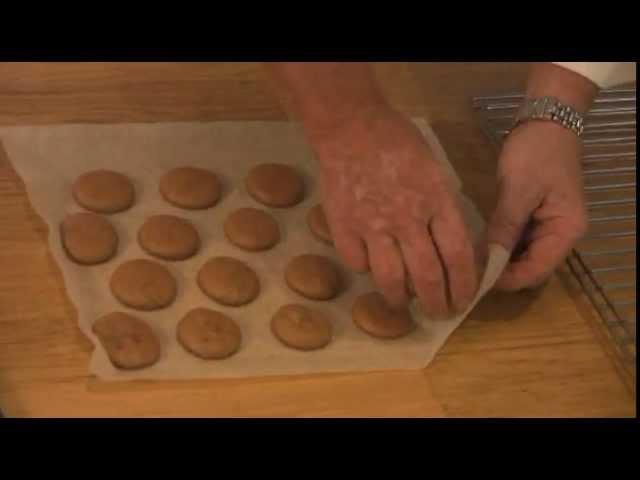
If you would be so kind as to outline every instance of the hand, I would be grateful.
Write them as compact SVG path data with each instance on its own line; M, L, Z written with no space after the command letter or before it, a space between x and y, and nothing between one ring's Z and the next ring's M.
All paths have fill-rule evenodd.
M545 121L529 121L516 128L506 139L499 159L498 174L499 193L497 206L488 229L489 242L496 242L511 251L520 241L523 251L512 259L496 284L496 288L512 291L538 286L545 281L565 258L572 247L585 234L587 227L587 217L582 183L581 156L581 142L574 133L554 123Z
M407 119L387 106L379 106L353 117L311 141L321 166L321 184L325 211L337 251L347 266L358 272L370 270L377 285L390 304L397 307L404 306L408 300L407 287L407 272L426 312L435 317L446 316L450 310L449 301L457 312L462 310L473 300L478 284L472 242L464 222L449 178L435 159L418 129Z

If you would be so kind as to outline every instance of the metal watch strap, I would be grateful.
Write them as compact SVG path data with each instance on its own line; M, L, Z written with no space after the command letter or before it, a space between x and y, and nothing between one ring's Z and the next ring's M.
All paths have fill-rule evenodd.
M516 115L514 123L510 131L512 131L519 125L527 120L547 120L555 122L572 131L578 136L582 135L584 128L584 119L582 115L570 106L563 104L557 99L553 97L542 97L540 98L525 98L521 106Z

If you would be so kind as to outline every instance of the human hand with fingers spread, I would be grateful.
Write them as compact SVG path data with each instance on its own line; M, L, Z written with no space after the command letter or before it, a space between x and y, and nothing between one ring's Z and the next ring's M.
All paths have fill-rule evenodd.
M456 200L456 192L441 165L437 162L419 130L406 118L385 106L357 116L330 133L315 141L314 146L320 162L321 182L325 210L337 250L346 264L356 271L370 271L378 287L392 306L403 306L407 301L407 279L411 279L413 289L430 315L442 317L450 313L449 297L454 311L463 310L472 300L477 287L477 279L472 242Z
M472 301L478 285L473 246L456 199L456 192L443 168L435 159L421 133L410 120L392 109L381 96L367 64L285 64L269 66L279 84L284 86L282 93L288 105L301 120L320 165L323 204L336 249L346 265L359 272L370 271L379 289L391 306L404 307L408 301L408 280L427 313L441 318L463 309Z

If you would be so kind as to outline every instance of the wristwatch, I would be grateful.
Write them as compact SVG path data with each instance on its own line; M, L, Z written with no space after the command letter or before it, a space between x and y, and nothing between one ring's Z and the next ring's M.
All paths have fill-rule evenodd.
M572 131L579 137L583 133L584 127L584 119L582 115L570 106L563 104L557 99L553 97L543 97L539 98L525 98L516 115L513 125L507 134L514 130L520 124L528 120L546 120L555 122Z

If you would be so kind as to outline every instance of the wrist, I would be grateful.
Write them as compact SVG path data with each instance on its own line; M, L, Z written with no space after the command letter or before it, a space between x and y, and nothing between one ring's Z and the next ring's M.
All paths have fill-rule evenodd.
M582 146L580 138L573 132L554 122L533 120L521 124L515 128L507 138L503 146L498 162L502 171L513 171L508 165L516 164L522 166L529 165L525 169L516 169L525 175L531 175L536 169L544 171L548 168L547 161L554 165L558 164L571 165L580 165Z
M585 77L562 67L548 63L537 63L532 65L531 71L527 87L526 96L530 98L538 98L547 96L556 98L562 103L571 107L583 115L589 110L598 91L596 84L592 82Z
M302 124L308 136L313 138L326 136L327 132L337 132L341 126L367 116L369 111L385 108L386 100L376 81L373 70L368 63L356 62L321 62L299 63L284 62L265 65L271 73L280 94L289 110Z
M317 144L329 141L338 133L346 129L358 131L366 129L366 125L371 126L373 119L377 118L383 112L389 112L391 108L382 97L378 98L373 97L366 99L344 102L340 105L331 105L325 104L308 106L301 115L303 127L311 143Z
M510 136L516 136L525 131L526 130L540 138L541 142L544 139L552 140L570 141L579 145L580 139L576 134L570 130L555 122L539 120L533 119L522 123L514 128Z

